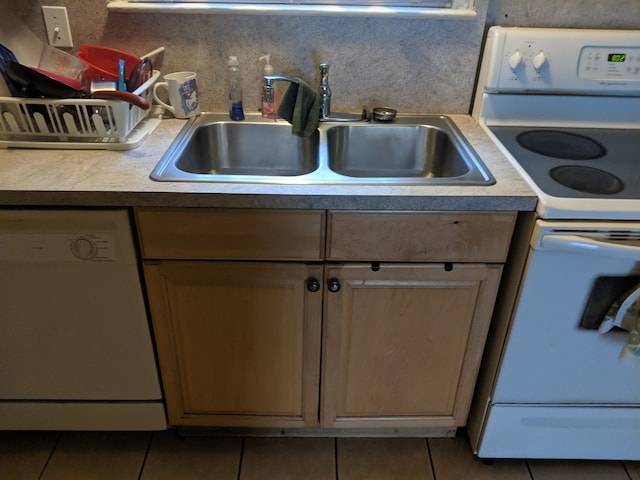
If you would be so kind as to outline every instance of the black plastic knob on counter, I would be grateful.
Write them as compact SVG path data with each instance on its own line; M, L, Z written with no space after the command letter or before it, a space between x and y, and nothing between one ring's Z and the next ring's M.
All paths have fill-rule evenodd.
M320 290L320 283L317 279L313 278L311 278L307 280L306 286L308 291L312 292L316 292Z
M327 285L329 291L334 293L339 291L341 289L341 285L340 283L337 279L333 278L328 280Z

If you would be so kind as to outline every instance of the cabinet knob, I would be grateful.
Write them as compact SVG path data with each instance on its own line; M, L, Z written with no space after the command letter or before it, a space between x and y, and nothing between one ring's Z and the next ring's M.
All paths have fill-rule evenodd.
M329 291L334 293L339 291L341 289L341 285L339 281L337 279L333 278L328 280L327 284L328 288Z
M306 286L308 291L312 292L316 292L320 290L320 283L317 279L313 278L311 278L307 280Z

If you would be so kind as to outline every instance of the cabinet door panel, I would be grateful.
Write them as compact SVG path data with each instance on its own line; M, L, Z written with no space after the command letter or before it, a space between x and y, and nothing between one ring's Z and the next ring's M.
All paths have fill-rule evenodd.
M237 262L168 262L146 263L145 269L170 421L174 425L243 426L311 426L316 425L320 336L321 292L310 293L305 286L307 277L315 277L321 280L322 266L300 264Z
M452 426L463 424L466 416L501 268L492 266L455 264L453 270L447 271L440 265L382 265L377 272L368 266L354 265L327 267L326 278L337 278L342 285L338 293L326 293L323 357L323 395L321 416L324 427Z

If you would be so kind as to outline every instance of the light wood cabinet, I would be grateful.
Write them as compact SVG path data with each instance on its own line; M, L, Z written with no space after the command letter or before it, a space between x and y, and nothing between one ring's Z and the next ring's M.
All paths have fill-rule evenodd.
M507 256L516 215L508 212L394 212L330 211L328 215L327 240L327 260L364 261L435 262L488 262L503 263Z
M440 264L383 264L373 270L370 265L348 264L326 268L326 277L340 283L340 290L326 294L323 351L321 421L324 426L337 428L374 427L420 427L461 426L465 423L501 270L501 265L453 264L445 268Z
M143 258L214 260L227 259L252 260L301 260L318 261L324 259L325 223L325 212L321 210L273 210L190 208L136 208L135 212Z
M305 286L308 278L322 279L322 266L301 263L213 262L163 261L145 263L144 268L167 405L171 424L187 426L217 426L312 427L317 425L318 391L322 292L310 292Z
M508 213L366 212L300 210L137 208L136 215L150 307L170 422L174 426L367 428L452 427L465 424L498 285L516 214Z
M140 208L135 210L150 308L170 424L178 426L317 427L322 292L307 287L308 280L322 282L322 265L313 262L324 258L325 211L220 209Z

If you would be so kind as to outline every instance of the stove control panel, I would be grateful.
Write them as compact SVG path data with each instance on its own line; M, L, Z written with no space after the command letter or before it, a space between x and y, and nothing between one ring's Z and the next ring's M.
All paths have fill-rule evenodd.
M640 80L640 46L636 47L607 47L587 46L582 49L578 66L578 74L581 79L594 80Z
M518 92L565 93L611 95L629 95L640 96L640 31L496 27L492 27L489 31L479 79L479 87L488 92Z

